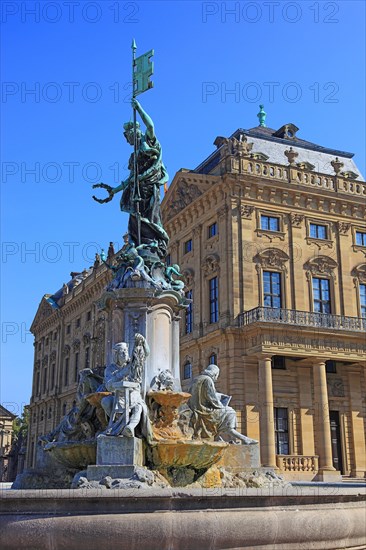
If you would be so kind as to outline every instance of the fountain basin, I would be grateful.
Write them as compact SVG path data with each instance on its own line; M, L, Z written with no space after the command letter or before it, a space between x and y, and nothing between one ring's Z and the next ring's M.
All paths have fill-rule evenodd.
M91 464L96 464L96 440L88 440L80 442L52 442L47 444L44 449L47 453L48 451L54 459L69 468L78 469L82 470Z
M149 449L150 459L156 469L181 468L191 467L197 470L207 469L214 464L219 461L228 445L226 442L215 442L171 440L163 440L150 444Z
M154 399L158 404L164 407L174 408L173 409L177 408L188 401L192 394L185 392L176 392L169 390L151 391L148 394L149 397Z

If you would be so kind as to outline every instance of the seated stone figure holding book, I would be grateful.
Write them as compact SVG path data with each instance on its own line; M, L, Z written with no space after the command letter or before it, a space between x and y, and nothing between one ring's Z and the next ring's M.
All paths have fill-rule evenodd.
M220 434L229 436L236 440L240 440L242 444L255 444L259 442L242 434L236 430L237 424L236 414L234 409L228 405L232 397L216 392L215 383L218 378L220 371L218 366L211 364L198 376L193 381L192 387L190 389L191 397L188 404L192 411L191 424L194 431L193 438L220 438Z

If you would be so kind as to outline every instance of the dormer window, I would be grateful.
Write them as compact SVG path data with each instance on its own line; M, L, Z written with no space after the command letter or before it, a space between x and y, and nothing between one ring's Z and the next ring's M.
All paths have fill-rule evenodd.
M284 125L278 130L273 134L273 136L278 137L285 139L292 139L296 138L296 133L299 129L298 127L291 123L289 123Z

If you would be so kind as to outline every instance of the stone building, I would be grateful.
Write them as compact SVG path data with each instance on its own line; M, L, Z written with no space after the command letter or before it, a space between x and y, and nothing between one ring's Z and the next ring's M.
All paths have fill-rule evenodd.
M27 467L34 466L35 462L38 437L47 433L57 426L61 419L71 408L75 402L77 384L80 370L87 367L96 368L105 366L106 341L105 315L97 312L96 302L101 297L103 289L111 279L111 273L98 257L94 265L80 273L71 273L71 280L53 295L45 294L41 301L31 327L35 338L32 395L29 408L30 413L26 463ZM115 253L110 246L109 257Z
M366 284L366 185L352 158L354 154L329 149L301 139L295 124L286 124L277 131L264 126L263 117L259 126L249 130L237 129L230 138L216 137L216 150L194 170L179 170L169 188L163 203L164 224L170 237L170 262L179 264L187 284L187 296L193 298L193 305L183 316L181 330L181 362L183 385L187 389L192 378L211 361L221 367L221 391L233 396L231 403L237 411L242 432L260 441L262 465L275 467L288 478L311 479L337 479L341 475L363 477L366 471L365 452L366 381L365 374Z
M274 467L288 478L311 479L335 479L341 476L363 477L366 471L365 444L366 385L365 370L366 286L366 244L365 205L366 187L350 153L325 148L300 139L296 125L287 124L276 131L265 127L262 115L260 126L249 130L238 129L230 138L219 137L215 139L216 150L194 170L181 169L175 176L165 196L162 207L164 225L171 239L169 262L179 264L186 282L186 295L194 301L181 318L181 376L184 389L188 389L193 377L210 362L220 365L219 390L232 396L231 404L238 412L239 428L248 436L260 440L262 465ZM35 357L26 466L34 464L38 436L50 431L73 404L79 370L87 366L102 367L106 363L108 323L114 324L117 339L118 325L112 312L99 312L96 304L112 274L98 260L92 268L76 275L55 294L43 297L31 328L35 338Z
M8 481L9 465L9 456L11 448L12 439L13 431L13 422L16 416L0 404L0 481Z

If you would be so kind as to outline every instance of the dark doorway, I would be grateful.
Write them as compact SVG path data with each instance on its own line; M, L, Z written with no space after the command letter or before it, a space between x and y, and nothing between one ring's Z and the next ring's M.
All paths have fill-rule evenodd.
M333 464L334 468L339 471L343 474L342 448L341 443L340 418L339 411L330 411L330 417L331 439L332 446Z

